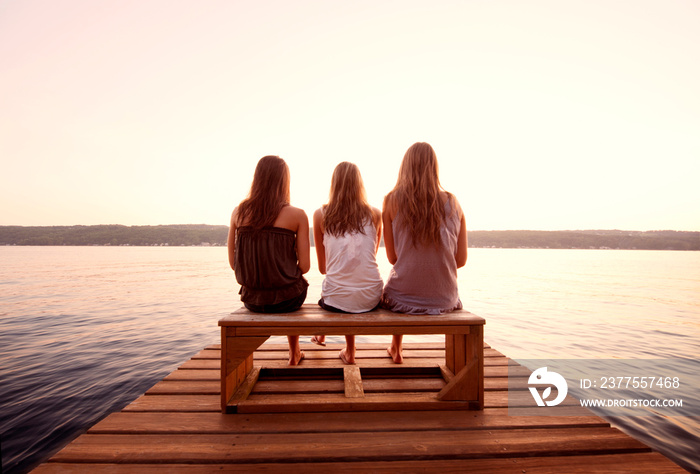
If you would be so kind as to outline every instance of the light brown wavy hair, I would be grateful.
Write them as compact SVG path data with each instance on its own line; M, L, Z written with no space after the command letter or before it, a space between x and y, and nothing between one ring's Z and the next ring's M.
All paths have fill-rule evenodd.
M424 142L417 142L407 150L402 161L396 185L387 195L385 199L395 205L397 215L401 215L398 225L409 232L413 245L441 246L441 240L440 229L446 218L444 205L440 198L440 192L446 192L440 184L436 154L432 146ZM448 193L448 198L452 200L452 195Z
M354 163L342 162L336 166L332 176L329 203L323 206L324 211L323 220L324 230L332 235L339 236L346 233L359 232L364 233L364 227L367 222L372 222L372 207L368 204L362 178L359 169Z
M236 225L240 227L244 224L256 228L273 226L281 210L290 203L290 176L289 169L285 161L278 156L269 155L260 159L256 167L252 184L248 197L239 204L238 208Z

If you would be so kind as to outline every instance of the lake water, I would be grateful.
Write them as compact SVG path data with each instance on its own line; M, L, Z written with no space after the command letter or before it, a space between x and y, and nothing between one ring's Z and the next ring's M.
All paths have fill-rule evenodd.
M26 472L109 413L121 409L205 346L219 341L218 318L240 306L234 276L228 265L225 247L0 247L0 420L3 473ZM700 252L592 250L469 249L469 261L459 274L460 293L465 308L487 319L485 341L511 358L628 359L671 358L700 359ZM666 417L661 415L612 419L617 426L675 460L691 471L700 472L700 417ZM316 302L320 295L321 275L312 265L308 302ZM385 280L391 268L380 248L380 269ZM675 397L697 398L699 394L680 392Z

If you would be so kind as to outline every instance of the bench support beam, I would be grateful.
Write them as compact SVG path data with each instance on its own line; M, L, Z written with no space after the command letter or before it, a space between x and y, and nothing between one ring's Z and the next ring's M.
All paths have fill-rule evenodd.
M359 366L348 366L344 368L344 382L345 398L364 398L364 390Z
M221 397L222 411L226 411L228 405L231 398L241 385L245 382L253 368L253 355L256 349L267 340L268 336L258 337L243 337L229 336L226 328L222 328L221 355Z

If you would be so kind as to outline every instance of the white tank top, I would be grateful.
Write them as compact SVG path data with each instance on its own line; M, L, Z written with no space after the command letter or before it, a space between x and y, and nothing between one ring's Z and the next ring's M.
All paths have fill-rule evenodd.
M340 236L336 236L324 232L324 242L326 261L326 276L322 285L322 298L326 304L347 312L356 313L369 311L375 308L381 299L383 288L383 283L376 260L376 229L371 221L364 226L364 233L346 233Z

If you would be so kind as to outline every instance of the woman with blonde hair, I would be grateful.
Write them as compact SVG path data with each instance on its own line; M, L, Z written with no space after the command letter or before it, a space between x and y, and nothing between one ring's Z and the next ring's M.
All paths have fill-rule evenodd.
M457 286L457 268L464 266L467 259L467 233L464 215L456 197L444 190L439 183L437 158L434 149L427 143L419 142L411 146L404 155L396 185L384 198L382 218L385 231L384 241L389 262L393 265L382 296L382 307L397 312L416 314L440 314L462 308ZM402 335L394 335L391 346L386 350L396 363L402 363Z
M341 162L334 170L328 202L314 213L313 220L314 241L318 260L319 271L325 276L322 286L322 297L319 302L320 306L329 311L347 313L360 313L370 311L377 307L381 299L383 284L376 260L376 255L381 237L381 212L368 204L364 187L360 172L356 165L348 162ZM346 348L340 352L339 357L347 364L355 364L355 336L346 335ZM325 336L313 336L312 342L325 346Z
M229 261L240 287L241 300L250 311L265 313L282 313L295 311L300 308L306 297L308 284L303 276L310 268L310 250L308 218L303 210L290 205L290 178L288 166L279 156L264 156L257 164L249 195L233 211L227 240ZM288 336L290 350L289 365L297 365L304 356L300 349L298 336Z

